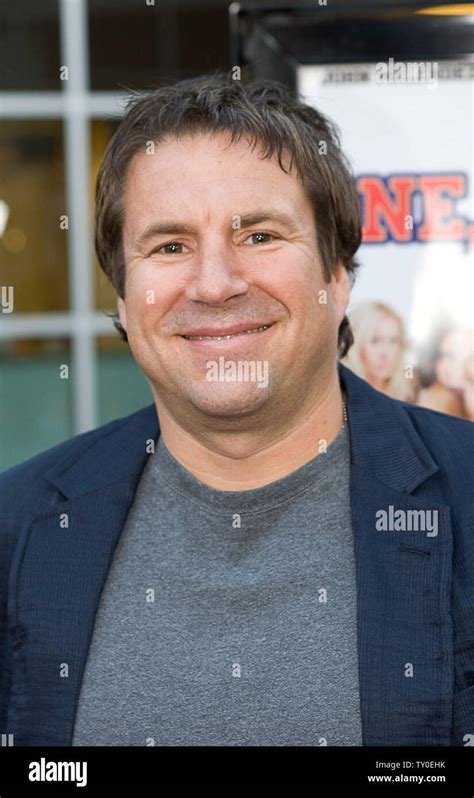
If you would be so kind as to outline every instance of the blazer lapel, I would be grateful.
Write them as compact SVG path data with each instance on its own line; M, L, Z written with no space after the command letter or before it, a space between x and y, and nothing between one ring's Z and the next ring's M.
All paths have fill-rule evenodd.
M347 394L351 449L351 499L356 567L360 695L364 745L450 745L453 690L452 618L450 605L452 538L449 509L434 501L428 480L439 470L410 421L401 404L394 404L341 366L341 377ZM417 510L430 511L424 517L429 522L425 531L410 531L408 518L422 518ZM391 531L383 529L385 517L381 511L385 511ZM399 510L398 523L394 524L394 514Z
M92 446L72 462L64 461L45 477L59 490L55 509L44 512L24 524L12 565L9 589L9 612L13 653L13 675L9 713L9 729L14 730L14 745L71 745L75 711L101 592L147 456L147 442L156 439L159 433L155 408L150 406L133 417L111 434L98 437Z

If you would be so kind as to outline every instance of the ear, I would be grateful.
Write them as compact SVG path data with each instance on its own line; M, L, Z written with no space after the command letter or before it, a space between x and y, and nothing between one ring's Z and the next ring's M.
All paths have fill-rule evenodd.
M349 302L351 286L349 275L341 260L336 265L330 283L330 288L336 313L338 324L344 319Z
M119 314L120 322L126 333L127 331L127 316L125 303L123 299L119 297L117 300L117 309Z

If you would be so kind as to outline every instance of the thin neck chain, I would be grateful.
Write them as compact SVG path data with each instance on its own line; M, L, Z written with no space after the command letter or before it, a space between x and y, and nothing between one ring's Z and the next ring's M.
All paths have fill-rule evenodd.
M344 429L348 420L347 413L347 409L346 402L343 398L342 402L343 416L343 422L341 427L341 431Z

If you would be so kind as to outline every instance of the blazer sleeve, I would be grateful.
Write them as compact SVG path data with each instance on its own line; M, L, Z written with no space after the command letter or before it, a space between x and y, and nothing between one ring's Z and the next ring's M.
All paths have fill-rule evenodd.
M455 679L453 703L453 727L452 744L458 746L474 746L474 523L473 519L474 501L474 483L469 487L470 495L465 496L464 507L467 512L462 513L462 519L455 533L454 540L453 588L452 599L454 630L454 661Z
M10 570L16 539L11 518L0 517L0 734L8 733L7 723L12 673L12 659L11 642L9 632L8 603L8 590Z

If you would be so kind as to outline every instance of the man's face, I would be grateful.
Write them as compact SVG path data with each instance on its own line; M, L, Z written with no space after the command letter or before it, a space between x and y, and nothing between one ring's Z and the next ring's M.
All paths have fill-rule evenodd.
M200 134L180 140L170 139L156 146L154 154L137 153L130 164L125 188L123 241L126 265L125 299L118 302L121 321L127 332L132 353L152 384L154 395L173 413L194 410L216 418L244 416L266 408L277 412L324 388L334 369L338 327L347 306L349 286L346 270L340 266L329 284L325 283L317 242L312 208L294 171L285 175L275 159L261 159L258 147L253 151L244 139L229 146L229 136Z

